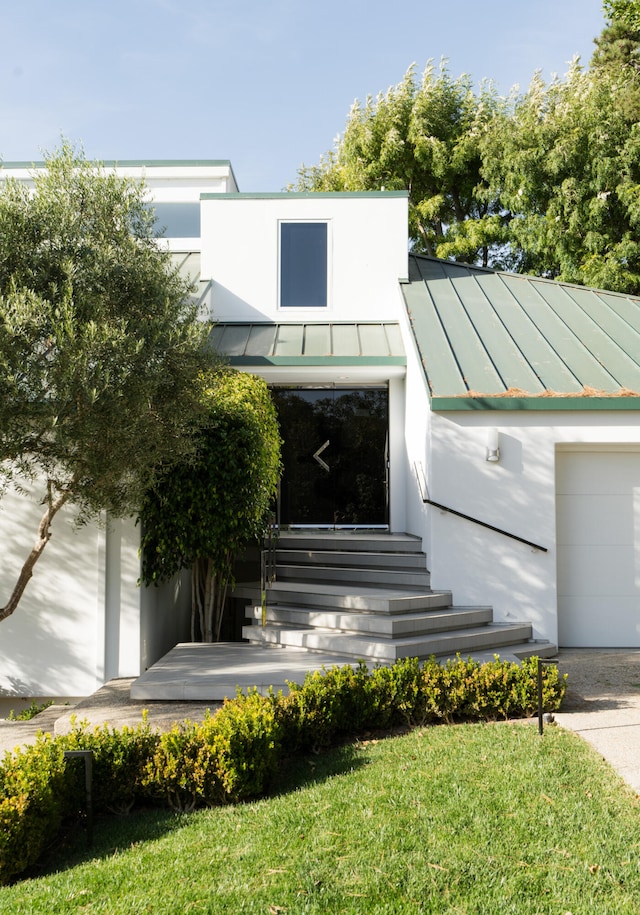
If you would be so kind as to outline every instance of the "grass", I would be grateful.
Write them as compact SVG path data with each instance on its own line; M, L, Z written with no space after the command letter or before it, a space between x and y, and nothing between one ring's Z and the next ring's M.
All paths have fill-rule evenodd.
M258 802L179 815L156 810L97 823L93 849L87 850L83 835L53 861L56 871L0 889L0 912L29 913L252 913L270 915L313 913L438 913L598 915L640 912L640 801L576 735L550 726L542 738L531 724L505 723L420 729L393 739L364 741L317 756L290 761L281 774L274 795Z

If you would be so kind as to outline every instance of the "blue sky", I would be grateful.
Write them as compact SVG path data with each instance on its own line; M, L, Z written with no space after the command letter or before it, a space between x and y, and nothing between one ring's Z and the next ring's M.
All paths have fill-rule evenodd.
M275 191L295 179L299 165L315 163L343 128L351 103L399 82L412 61L421 73L428 59L448 58L451 75L467 72L477 81L491 77L505 95L515 82L525 89L536 68L548 79L555 73L564 74L572 57L578 53L586 64L603 23L600 0L428 0L406 5L378 0L325 0L320 4L297 0L108 0L0 0L3 45L0 57L0 157L5 161L39 159L58 144L61 136L83 146L87 156L108 159L231 159L241 191Z

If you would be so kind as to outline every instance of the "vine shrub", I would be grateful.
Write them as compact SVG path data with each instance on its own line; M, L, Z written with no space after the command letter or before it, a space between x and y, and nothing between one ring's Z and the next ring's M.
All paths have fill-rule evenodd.
M236 802L264 795L284 753L307 751L371 728L388 728L400 724L435 724L445 722L491 720L531 716L537 709L537 658L517 663L497 660L483 664L459 658L441 665L432 659L424 663L409 659L369 671L364 663L309 674L301 685L290 684L290 693L261 696L254 690L239 694L199 724L185 722L160 735L145 722L135 728L110 729L106 726L90 730L85 723L75 723L70 734L58 737L40 736L35 744L5 755L0 767L0 883L6 883L35 863L65 821L77 816L83 794L83 778L80 767L64 757L64 750L91 749L94 757L94 808L96 812L127 812L137 800L157 800L179 810ZM543 672L543 707L546 712L558 710L566 690L566 675L560 676L556 667L544 665Z
M199 635L203 641L219 641L227 589L232 582L233 559L247 544L262 540L280 474L280 437L275 407L265 382L256 376L231 370L212 373L205 385L202 426L195 438L196 457L172 468L148 493L141 509L142 580L148 585L166 582L183 569L190 568L192 573L192 641Z

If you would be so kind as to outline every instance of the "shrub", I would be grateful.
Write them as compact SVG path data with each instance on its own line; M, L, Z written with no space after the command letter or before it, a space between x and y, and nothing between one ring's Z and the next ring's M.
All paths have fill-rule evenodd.
M150 728L145 720L135 728L124 726L121 730L111 729L106 725L88 730L86 723L74 723L70 733L57 738L63 750L91 750L93 754L93 805L96 812L106 811L120 814L129 812L137 799L143 795L147 763L159 741L159 735ZM79 765L74 768L76 780L74 789L77 797L84 797L84 772Z
M279 696L277 701L279 717L283 727L283 745L290 751L301 750L328 745L339 735L356 732L362 728L369 726L375 711L375 702L370 675L365 663L361 662L354 668L349 665L308 673L302 685L289 683L290 692L288 696Z
M497 659L482 665L459 657L442 665L431 659L421 664L413 658L369 671L364 663L333 668L308 675L302 685L291 684L289 695L260 696L256 690L236 696L201 724L185 722L160 735L150 729L146 722L136 728L117 730L74 725L70 734L60 737L40 736L35 744L6 755L0 767L0 883L7 882L37 860L46 844L53 840L65 817L78 814L73 804L85 794L82 768L64 759L64 750L89 750L93 751L94 809L127 812L138 797L151 796L165 800L173 809L188 810L199 804L224 804L262 795L277 767L281 751L307 750L369 728L393 726L398 723L419 724L529 716L537 709L537 657L518 664ZM557 711L564 695L567 677L559 675L556 667L543 666L543 710Z
M36 743L6 754L0 770L0 883L5 883L37 861L47 843L54 838L66 813L65 764L60 745L48 735L39 736Z
M208 715L200 726L187 722L162 735L146 768L146 784L155 795L164 796L173 809L188 810L199 804L219 804L242 800L260 795L277 766L280 750L281 727L276 718L274 697L262 697L255 690L227 702L212 716Z

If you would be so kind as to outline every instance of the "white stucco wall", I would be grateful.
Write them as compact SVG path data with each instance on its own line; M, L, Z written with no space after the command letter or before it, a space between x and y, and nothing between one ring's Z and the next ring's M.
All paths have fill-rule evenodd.
M284 194L271 196L235 195L203 198L201 215L202 241L202 279L213 280L213 319L220 321L262 321L269 320L354 321L397 320L399 304L397 281L407 274L407 197L388 194L369 196L347 195L310 195ZM288 220L328 221L329 303L328 308L280 309L278 300L279 222Z
M51 539L40 557L19 606L11 617L0 623L0 697L80 697L89 695L111 678L137 676L178 642L188 637L190 597L188 575L160 588L140 588L139 529L131 519L112 519L104 524L91 524L75 529L73 508L66 508L53 520ZM29 496L8 491L0 504L0 600L5 601L34 542L42 510L37 486Z
M35 567L33 576L15 613L0 624L0 695L53 696L83 696L93 692L100 683L101 652L103 647L105 540L105 531L94 524L74 531L72 509L65 508L53 521L51 539ZM4 603L12 589L22 565L34 543L42 510L39 500L43 493L36 488L29 497L12 491L7 493L0 504L0 540L2 560L0 564L0 599Z
M578 443L609 443L614 451L617 444L640 442L640 417L632 411L580 411L575 413L531 411L514 411L435 413L432 418L431 443L428 484L431 499L548 548L547 554L430 506L428 516L431 543L430 560L433 587L452 589L455 604L492 604L496 621L529 620L534 624L534 636L557 642L555 462L557 447ZM486 462L487 434L492 427L500 430L500 462Z

